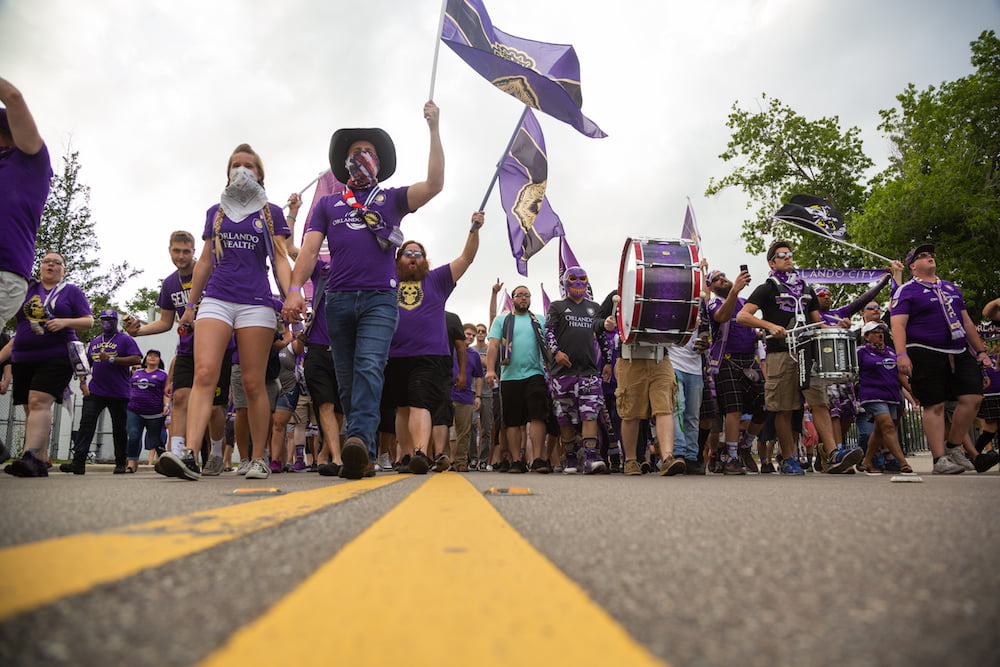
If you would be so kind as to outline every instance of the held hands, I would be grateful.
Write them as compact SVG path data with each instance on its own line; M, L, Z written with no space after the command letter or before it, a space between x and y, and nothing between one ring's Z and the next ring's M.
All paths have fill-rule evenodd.
M283 303L282 314L283 319L287 322L297 322L302 320L306 313L306 306L305 301L302 296L300 290L295 290L287 293L286 297Z

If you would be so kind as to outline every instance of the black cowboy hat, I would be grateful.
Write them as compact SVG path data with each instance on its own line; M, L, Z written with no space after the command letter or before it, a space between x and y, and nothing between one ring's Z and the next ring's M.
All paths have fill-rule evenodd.
M380 182L390 177L396 169L396 156L394 144L388 133L380 128L343 128L335 131L331 138L329 153L329 159L332 172L338 181L345 184L349 178L349 174L345 164L347 157L348 150L354 142L363 140L371 142L375 148L379 162L379 172L377 177Z

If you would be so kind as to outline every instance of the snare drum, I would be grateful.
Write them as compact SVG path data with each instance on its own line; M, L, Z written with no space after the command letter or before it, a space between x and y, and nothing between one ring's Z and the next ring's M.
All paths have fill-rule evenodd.
M621 300L617 320L622 341L626 343L686 344L697 328L698 322L702 278L697 246L686 240L669 240L638 238L630 238L626 241L621 261L618 290Z
M856 380L858 376L858 363L856 339L852 331L839 329L818 329L813 332L809 343L812 347L813 367L812 376L818 380L839 382L851 382Z

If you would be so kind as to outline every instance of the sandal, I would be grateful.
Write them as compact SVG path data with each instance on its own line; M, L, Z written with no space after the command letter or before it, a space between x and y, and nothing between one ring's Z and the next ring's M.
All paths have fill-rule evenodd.
M915 473L909 464L901 466L899 473L902 475L911 475L909 476L915 475Z
M857 468L863 473L870 476L878 476L882 474L882 472L876 468L869 464L867 464L863 463L858 464Z

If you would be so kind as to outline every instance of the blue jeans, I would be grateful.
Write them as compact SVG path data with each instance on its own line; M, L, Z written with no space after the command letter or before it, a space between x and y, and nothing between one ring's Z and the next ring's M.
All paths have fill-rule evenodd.
M699 374L691 374L675 370L678 384L678 400L677 409L674 414L675 439L673 456L690 460L697 460L699 452L698 438L701 406L704 384L703 376Z
M389 347L398 323L398 296L395 290L370 290L366 291L345 291L328 293L326 301L326 317L341 401L346 419L346 437L360 438L367 447L370 460L375 461L377 454L377 429L380 419L380 403L384 378L384 367L388 357Z
M145 450L152 450L163 445L162 433L165 417L161 416L154 418L146 418L135 412L127 410L127 460L138 461L141 450L140 441L145 428Z

